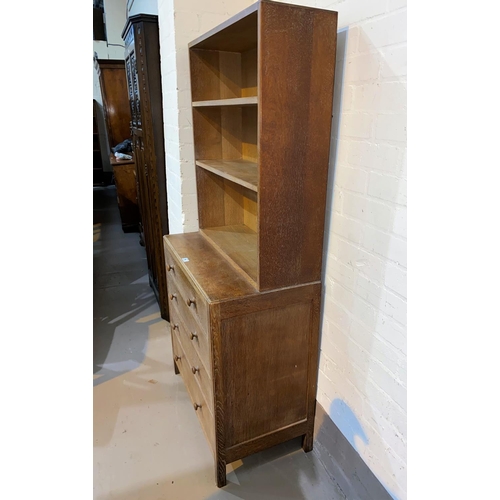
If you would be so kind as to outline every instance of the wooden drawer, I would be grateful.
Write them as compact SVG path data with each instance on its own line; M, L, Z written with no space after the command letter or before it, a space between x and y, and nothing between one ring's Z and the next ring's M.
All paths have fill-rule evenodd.
M183 299L182 291L178 289L178 283L174 280L169 281L169 308L177 312L177 317L181 318L187 328L188 334L195 333L197 337L196 345L198 350L199 355L208 368L210 364L210 349L209 336L207 330L202 327L198 319L192 312Z
M179 306L182 302L183 307L180 309L188 311L193 316L207 333L209 329L209 316L208 305L205 299L194 285L190 281L182 268L182 263L173 257L167 248L165 248L165 253L167 273L167 278L169 289L169 297L170 303L176 301ZM178 292L177 298L173 300L171 298L172 291L170 291L170 284L173 283Z
M212 373L209 339L207 334L199 329L191 317L181 313L175 300L170 304L171 320L172 329L177 324L182 334L183 345L188 344L188 354L189 356L190 349L195 351L197 356L201 361L210 377ZM190 321L192 325L188 326Z
M210 366L206 367L204 363L200 359L194 348L193 342L195 341L189 338L189 334L182 320L177 320L174 322L170 323L172 335L177 337L189 363L189 367L194 376L194 378L197 382L209 407L212 414L214 410L213 405L213 389Z
M215 449L215 435L214 418L198 385L191 370L191 366L180 343L179 339L177 335L172 336L174 358L181 375L183 379L199 420L211 447L213 452Z

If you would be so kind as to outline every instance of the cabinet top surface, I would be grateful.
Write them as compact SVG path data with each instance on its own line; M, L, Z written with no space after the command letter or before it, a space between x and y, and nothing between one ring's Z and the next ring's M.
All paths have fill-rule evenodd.
M261 5L266 3L284 7L290 7L297 9L312 11L322 11L335 12L328 9L321 9L313 7L291 4L279 1L267 0L259 0L238 13L189 43L188 48L193 49L216 50L242 52L248 50L257 46L258 32L258 11Z
M183 269L203 293L210 302L217 302L251 295L255 295L259 293L253 285L225 259L219 253L206 239L200 232L164 236L164 241L176 258L183 263Z
M150 14L145 14L139 13L141 14L136 14L127 18L127 20L121 35L122 39L124 39L131 26L134 24L142 22L151 22L157 24L158 22L158 16Z
M196 39L189 43L188 47L198 49L215 50L241 51L257 46L257 15L258 7L260 2L256 2L237 14Z

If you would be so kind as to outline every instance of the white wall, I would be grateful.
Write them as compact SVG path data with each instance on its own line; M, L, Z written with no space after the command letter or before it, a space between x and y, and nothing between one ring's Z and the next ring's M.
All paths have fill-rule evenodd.
M406 0L346 0L340 1L316 0L315 6L339 11L339 32L330 169L335 169L330 188L325 245L324 296L318 400L378 478L395 497L406 500L406 393L406 176Z
M124 42L121 37L122 32L126 22L127 6L127 0L104 0L104 5L106 25L107 41L93 41L93 51L99 59L119 59L124 60ZM101 111L99 119L100 141L100 145L102 153L103 165L105 171L112 171L109 159L110 151L106 134L102 111L102 95L99 80L95 66L93 66L93 97L99 104Z
M128 0L127 3L128 17L138 14L147 14L158 15L158 0Z
M374 473L395 498L406 499L406 54L406 0L314 0L288 2L339 11L339 22L334 111L332 133L329 194L325 232L324 284L318 400ZM170 229L172 233L198 230L190 103L187 43L252 3L248 1L159 0Z

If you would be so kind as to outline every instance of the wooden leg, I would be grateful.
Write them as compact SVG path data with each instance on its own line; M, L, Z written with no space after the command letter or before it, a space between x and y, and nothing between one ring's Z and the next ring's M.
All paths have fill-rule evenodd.
M178 375L180 373L176 363L174 360L174 370L176 375Z
M218 487L221 488L225 486L226 486L227 482L226 477L226 462L222 460L217 459L216 464L216 482Z
M307 433L303 435L302 447L305 453L310 452L313 448L313 435L312 431Z

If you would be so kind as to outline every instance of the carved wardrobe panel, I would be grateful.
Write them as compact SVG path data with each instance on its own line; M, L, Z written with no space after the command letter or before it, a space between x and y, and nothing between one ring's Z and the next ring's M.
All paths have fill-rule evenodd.
M161 314L164 319L169 319L167 284L162 240L163 236L169 234L167 211L166 174L164 147L160 61L159 45L158 16L139 14L129 18L122 35L126 48L126 57L125 62L131 118L130 124L137 171L137 189L142 222L141 237L146 249L150 284L154 291L161 309Z

